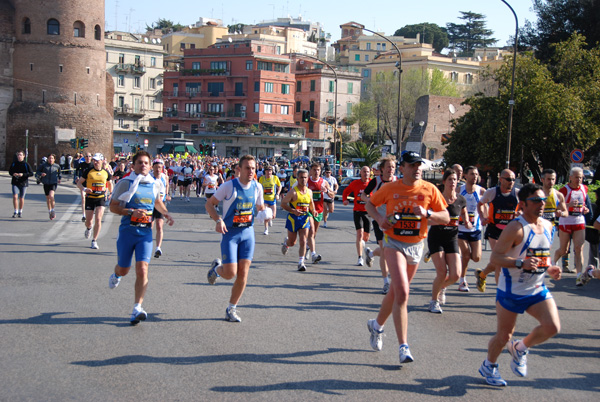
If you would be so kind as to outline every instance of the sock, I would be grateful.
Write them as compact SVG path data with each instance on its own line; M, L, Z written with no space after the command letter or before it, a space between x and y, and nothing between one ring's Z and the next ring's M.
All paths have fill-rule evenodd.
M581 273L577 273L577 279L579 279L581 277Z
M237 308L237 304L235 304L229 303L229 310L235 309Z
M305 257L303 256L299 258L299 264L303 264L304 262Z
M19 208L18 213L22 213L22 209L20 209Z
M384 284L388 284L390 283L389 278L390 277L385 276L387 277L383 278Z
M399 344L399 349L403 347L407 347L408 349L409 345L405 343L404 343L400 345Z
M516 349L520 352L525 352L529 349L526 346L523 341L518 341L515 346Z
M15 214L19 212L18 211L16 208L14 211Z
M377 321L375 319L373 323L373 328L377 331L382 331L384 326L385 325L379 325Z
M134 306L134 310L137 310L141 309L141 303L135 303Z
M314 257L318 254L316 252L312 252L311 256Z
M491 362L486 358L485 362L484 360L484 365L489 367L490 366L494 364L494 363Z

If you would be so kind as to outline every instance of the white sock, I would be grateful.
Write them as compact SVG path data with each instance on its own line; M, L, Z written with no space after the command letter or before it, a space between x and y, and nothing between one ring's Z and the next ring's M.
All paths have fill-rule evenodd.
M377 321L375 319L373 322L373 328L377 331L379 331L383 330L384 325L379 325Z
M516 349L520 352L526 352L528 349L525 345L523 341L518 341L515 346Z
M137 310L141 309L141 303L135 303L134 306L134 310Z
M230 309L235 309L237 308L237 304L235 304L229 303L229 309L232 310Z
M312 252L311 256L314 257L318 254L316 252Z
M383 278L384 282L384 284L389 284L389 282L390 282L388 277L386 276L387 277Z
M299 258L299 264L303 264L305 259L305 257L303 256Z

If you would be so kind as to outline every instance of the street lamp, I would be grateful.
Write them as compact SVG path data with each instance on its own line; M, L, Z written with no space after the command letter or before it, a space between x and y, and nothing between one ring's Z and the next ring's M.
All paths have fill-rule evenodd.
M515 33L513 53L512 79L511 86L511 92L509 102L509 110L508 133L507 145L506 164L506 169L510 168L510 154L511 144L512 122L514 103L514 90L515 76L516 64L517 52L518 34L519 30L518 25L518 19L516 14L513 8L504 0L500 0L507 5L513 14L515 19Z
M397 117L396 142L396 154L398 158L401 152L400 147L400 138L401 116L401 93L402 83L401 79L402 69L402 56L400 51L394 42L382 35L376 32L369 29L363 27L362 29L378 36L389 42L394 47L398 54L399 60L395 65L396 68L398 68L398 78L399 82L398 87L398 94Z
M419 154L423 153L422 152L423 146L423 128L425 123L424 121L420 121L419 123L420 129L420 150ZM422 154L421 156L423 156Z

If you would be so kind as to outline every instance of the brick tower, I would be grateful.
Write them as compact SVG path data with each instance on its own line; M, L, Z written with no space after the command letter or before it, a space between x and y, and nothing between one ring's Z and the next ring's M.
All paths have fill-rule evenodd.
M69 139L74 137L87 138L89 142L88 151L101 152L109 158L113 151L112 130L112 103L114 87L112 79L106 72L106 55L104 47L104 1L70 0L8 0L14 7L14 37L12 57L13 97L6 119L6 159L9 164L16 149L25 149L26 141L25 134L28 129L28 139L29 163L37 163L41 157L50 153L63 154L73 154L77 151L71 148Z

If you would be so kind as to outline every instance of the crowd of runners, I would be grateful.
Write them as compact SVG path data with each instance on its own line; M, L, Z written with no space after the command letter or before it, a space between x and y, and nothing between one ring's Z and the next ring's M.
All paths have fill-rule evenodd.
M556 174L552 169L543 170L541 184L527 184L518 189L515 185L515 173L508 169L500 172L498 185L484 189L477 167L456 165L444 170L440 188L422 179L423 158L413 152L404 152L399 161L392 157L384 157L373 166L360 168L360 178L351 182L341 195L343 205L353 204L357 266L372 266L377 256L383 284L381 291L384 296L377 317L367 321L371 348L382 351L384 326L391 315L399 346L400 364L414 361L408 342L408 303L411 283L422 259L432 260L436 273L431 290L430 313L441 314L448 288L458 283L457 291L470 292L466 271L470 262L481 263L482 243L486 241L492 252L484 269L477 268L473 275L478 291L485 293L489 274L494 274L496 285L497 332L489 342L488 353L479 370L489 385L505 386L496 360L506 346L511 356L511 369L518 376L526 376L528 350L560 332L560 322L556 305L544 281L546 274L554 280L560 279L564 270L556 263L573 248L577 286L583 286L593 277L600 279L598 264L598 239L591 241L589 261L585 269L583 250L587 229L600 229L600 209L591 204L581 168L571 168L567 185L555 191ZM229 322L242 322L237 307L245 289L255 246L255 222L264 236L270 236L269 230L278 213L285 222L286 235L282 243L274 242L284 256L298 243L298 272L327 258L318 253L317 238L320 226L327 227L327 219L333 213L339 185L330 166L315 163L280 166L276 161L258 161L250 154L239 158L197 157L176 155L153 157L144 150L128 157L117 156L110 162L100 153L83 152L74 171L57 164L55 155L49 155L35 172L24 160L24 153L18 152L9 172L12 178L14 218L22 217L28 178L36 175L43 184L50 221L56 218L54 195L66 172L73 173L73 181L81 191L83 236L91 241L91 249L99 249L98 240L105 208L122 217L117 240L117 263L109 281L109 287L114 290L129 271L135 254L135 302L130 321L134 326L148 317L142 306L148 282L148 268L151 258L161 258L164 224L173 225L174 221L167 209L172 199L188 202L203 197L207 214L215 223L215 231L221 235L220 256L214 260L207 274L208 283L213 284L220 278L234 281L225 315ZM540 323L521 340L512 339L518 315L526 312ZM550 251L555 237L561 242L553 256ZM369 247L371 227L375 233L376 247Z

